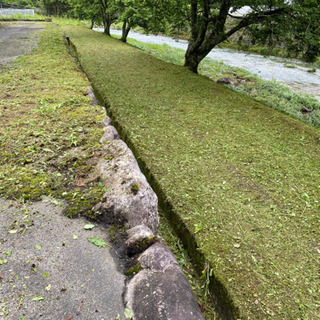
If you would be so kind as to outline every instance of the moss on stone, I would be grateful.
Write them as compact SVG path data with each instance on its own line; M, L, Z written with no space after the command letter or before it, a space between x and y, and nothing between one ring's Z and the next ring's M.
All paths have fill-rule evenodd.
M133 194L137 194L139 190L139 188L137 184L132 184L130 188L130 189Z
M124 274L125 272L125 275L130 276L137 274L141 269L141 264L139 263L138 262L135 266L131 267L126 270L125 270Z

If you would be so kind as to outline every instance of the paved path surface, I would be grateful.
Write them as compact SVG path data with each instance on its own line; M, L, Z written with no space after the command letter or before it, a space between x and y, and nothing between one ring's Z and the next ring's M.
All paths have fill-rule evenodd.
M84 226L89 223L84 219L71 220L62 215L63 204L48 198L32 204L20 204L14 201L6 201L0 198L0 319L21 320L34 320L38 319L51 320L107 320L124 319L124 312L122 295L124 288L124 276L118 270L109 246L99 247L89 242L87 238L98 238L108 243L106 229L97 225L91 230L85 230ZM0 30L0 64L11 61L16 57L31 51L37 44L39 37L37 32L41 31L44 26L38 23L18 23Z
M118 271L108 245L104 247L98 247L88 241L87 238L98 238L108 243L106 232L104 228L96 226L91 230L85 230L84 226L89 223L84 219L75 219L71 220L62 215L62 206L53 204L49 199L28 205L11 202L0 199L0 276L1 280L0 295L0 319L27 319L64 320L68 319L99 320L112 320L123 314L122 294L124 281L123 276Z
M20 22L7 24L6 23L5 27L0 27L0 64L6 63L11 61L17 57L24 54L29 53L32 49L36 47L39 39L38 34L40 31L44 30L45 25L42 23Z

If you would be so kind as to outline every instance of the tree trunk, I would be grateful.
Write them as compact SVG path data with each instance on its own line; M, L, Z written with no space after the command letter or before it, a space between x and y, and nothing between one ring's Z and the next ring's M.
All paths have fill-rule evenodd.
M131 28L131 27L130 23L127 23L126 19L123 23L122 30L122 34L121 41L125 43L126 43L127 39L127 37Z
M195 73L198 73L198 66L200 62L197 56L197 53L191 53L187 51L185 55L185 61L184 66L190 70Z
M105 25L104 28L104 33L109 36L110 36L110 29L108 25Z
M191 35L188 47L185 56L185 62L184 66L197 74L199 64L214 47L228 38L236 32L252 24L255 24L266 19L267 17L280 15L285 12L285 8L280 8L272 10L263 11L248 15L240 19L238 23L229 30L225 28L227 19L232 1L228 0L213 1L207 0L190 0L191 20ZM212 4L217 2L221 2L219 13L213 17L211 15L211 25L210 23L210 19Z
M94 27L94 19L92 17L91 22L90 30L91 29L95 28Z
M107 24L105 30L105 34L108 34L106 35L111 36L110 31L111 26L112 22L108 14L107 19Z
M110 25L111 25L109 17L106 12L108 5L107 1L101 0L99 0L99 1L101 16L103 22L104 28L104 32L105 34L110 36Z
M217 45L215 44L208 45L207 41L203 41L201 45L196 46L196 44L191 40L190 40L187 51L186 50L185 57L185 61L184 66L190 70L195 73L198 73L198 67L200 63L207 55L207 54Z

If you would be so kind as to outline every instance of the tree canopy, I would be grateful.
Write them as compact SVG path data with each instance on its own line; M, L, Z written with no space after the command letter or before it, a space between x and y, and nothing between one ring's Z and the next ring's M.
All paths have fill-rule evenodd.
M60 16L66 14L81 19L90 19L92 27L94 22L103 23L105 34L110 35L111 24L116 21L122 23L122 41L126 41L127 35L132 27L139 26L150 32L165 32L171 29L187 29L190 35L189 43L185 58L185 66L194 72L197 72L198 66L204 57L216 46L241 30L247 30L250 40L272 46L276 44L281 44L290 52L301 53L305 60L313 62L320 53L320 26L319 22L320 12L320 0L7 0L6 2L21 6L34 6L43 8L48 15L56 15ZM244 7L250 9L244 14L238 14Z
M218 44L226 40L235 33L242 29L255 25L260 27L261 31L267 26L272 26L273 29L283 30L287 30L286 37L290 37L304 46L310 47L311 54L315 54L317 37L319 37L319 24L317 16L319 17L319 1L315 0L294 1L278 0L271 0L267 1L259 0L221 0L217 1L209 0L190 0L190 13L191 35L185 58L185 66L196 73L200 61ZM249 6L252 11L242 16L235 15L238 9L244 6ZM305 37L306 29L309 24L308 32L309 40ZM284 32L280 41L285 39ZM310 11L313 11L312 16Z

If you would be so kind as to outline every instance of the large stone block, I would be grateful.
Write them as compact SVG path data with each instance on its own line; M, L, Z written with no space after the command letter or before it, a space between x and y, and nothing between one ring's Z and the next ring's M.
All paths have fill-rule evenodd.
M135 320L204 320L204 318L186 278L170 250L164 245L160 243L156 243L150 247L138 258L141 266L141 271L131 279L128 285L125 297L126 307L133 311Z
M114 140L104 146L104 152L103 157L98 161L97 168L101 179L108 191L104 194L102 202L99 207L112 216L117 219L123 220L125 227L129 229L138 225L144 225L151 229L154 234L157 234L159 225L158 204L157 196L148 183L145 177L142 173L132 152L122 140Z

